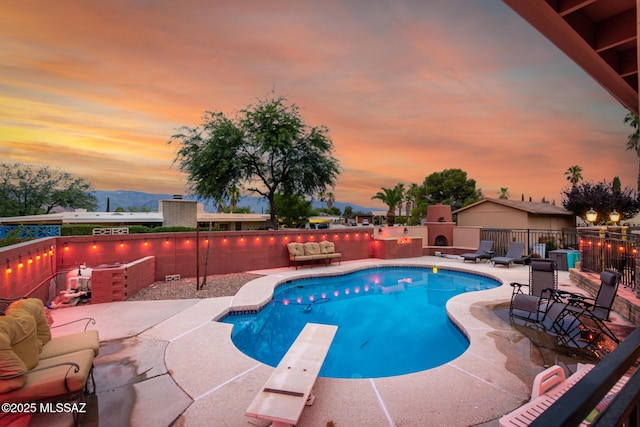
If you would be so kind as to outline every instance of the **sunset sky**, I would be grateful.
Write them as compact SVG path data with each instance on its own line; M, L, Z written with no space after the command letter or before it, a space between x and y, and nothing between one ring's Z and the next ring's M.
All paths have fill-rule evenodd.
M342 171L333 192L337 200L367 206L383 206L370 198L382 187L423 182L427 175L450 168L463 168L487 197L497 197L500 187L508 187L512 200L524 196L561 202L561 191L567 184L564 173L570 165L581 165L585 180L598 181L619 176L623 186L635 187L638 164L635 154L624 150L630 128L622 123L627 110L569 59L499 0L277 1L166 0L56 1L50 2L23 0L3 3L0 20L0 162L48 165L81 176L101 190L128 190L175 194L186 193L185 179L173 163L176 148L166 143L181 125L197 126L205 110L221 111L233 116L236 111L273 91L300 106L307 125L327 125Z

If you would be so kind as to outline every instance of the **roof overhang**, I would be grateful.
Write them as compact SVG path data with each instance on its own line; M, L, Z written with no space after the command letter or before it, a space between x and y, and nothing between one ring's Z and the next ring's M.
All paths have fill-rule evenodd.
M638 85L638 70L636 0L503 0L507 5L524 19L575 62L625 107L636 114L639 114Z

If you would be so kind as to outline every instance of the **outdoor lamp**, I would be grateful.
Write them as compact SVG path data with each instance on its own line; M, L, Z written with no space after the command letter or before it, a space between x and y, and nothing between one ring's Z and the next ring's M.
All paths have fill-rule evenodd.
M593 225L597 218L597 212L592 208L586 212L586 215L587 221L591 223L591 225Z
M614 227L616 225L620 218L620 214L614 209L610 214L609 216L611 221L614 223Z

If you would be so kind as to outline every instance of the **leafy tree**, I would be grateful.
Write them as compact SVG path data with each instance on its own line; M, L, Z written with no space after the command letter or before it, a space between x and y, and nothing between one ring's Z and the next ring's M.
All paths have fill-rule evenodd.
M626 151L635 151L636 154L639 160L639 167L637 181L637 185L636 190L640 193L640 134L639 121L638 116L631 112L629 112L624 119L624 123L630 125L634 130L634 132L628 136L626 147Z
M68 209L83 208L89 210L95 210L97 206L97 200L91 193L93 189L92 185L86 180L56 169L52 169L47 166L39 167L19 163L11 164L2 163L0 167L0 216L19 216L43 214L51 213L57 207Z
M505 200L509 199L510 194L507 187L501 187L500 190L499 195L499 199L501 199Z
M312 215L312 209L311 202L304 199L301 195L289 193L290 194L276 193L274 199L276 207L280 213L279 219L285 227L297 227L298 225L306 223Z
M403 200L403 188L400 183L393 188L393 189L381 187L382 191L377 193L371 199L379 199L388 206L388 210L386 215L387 219L387 224L392 227L395 223L396 216L395 211L398 206Z
M333 146L326 127L307 127L296 104L288 104L285 97L258 100L256 104L247 106L232 120L220 112L206 112L201 126L193 128L181 127L179 133L172 136L169 143L176 143L180 146L175 159L181 170L188 175L188 185L192 193L207 199L229 199L233 188L244 187L248 192L260 194L269 201L269 210L273 227L277 228L277 218L278 210L275 201L277 193L311 196L333 184L339 172L338 161L332 156Z
M476 202L482 198L482 194L480 189L476 189L476 181L473 179L467 179L467 173L459 169L448 169L441 172L436 172L426 177L421 189L422 197L428 204L433 204L440 203L449 205L455 210Z
M598 223L605 223L608 219L611 212L615 210L619 213L621 220L632 218L640 211L640 202L637 198L634 190L628 187L623 190L616 190L613 184L606 181L596 183L588 182L584 182L564 190L562 204L564 208L585 219L587 211L592 208L598 213Z
M571 186L575 186L579 181L583 179L582 174L581 174L583 170L579 165L573 165L568 168L564 173L566 177L566 179L570 182Z
M354 217L353 208L350 206L345 206L343 213L344 218L349 219L350 219Z

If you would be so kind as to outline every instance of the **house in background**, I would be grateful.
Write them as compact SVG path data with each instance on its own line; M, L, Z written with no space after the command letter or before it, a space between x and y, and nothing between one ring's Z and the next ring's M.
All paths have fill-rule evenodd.
M546 230L561 230L576 227L576 215L562 207L546 203L487 198L453 212L457 217L457 226L475 226L486 228L529 229Z

